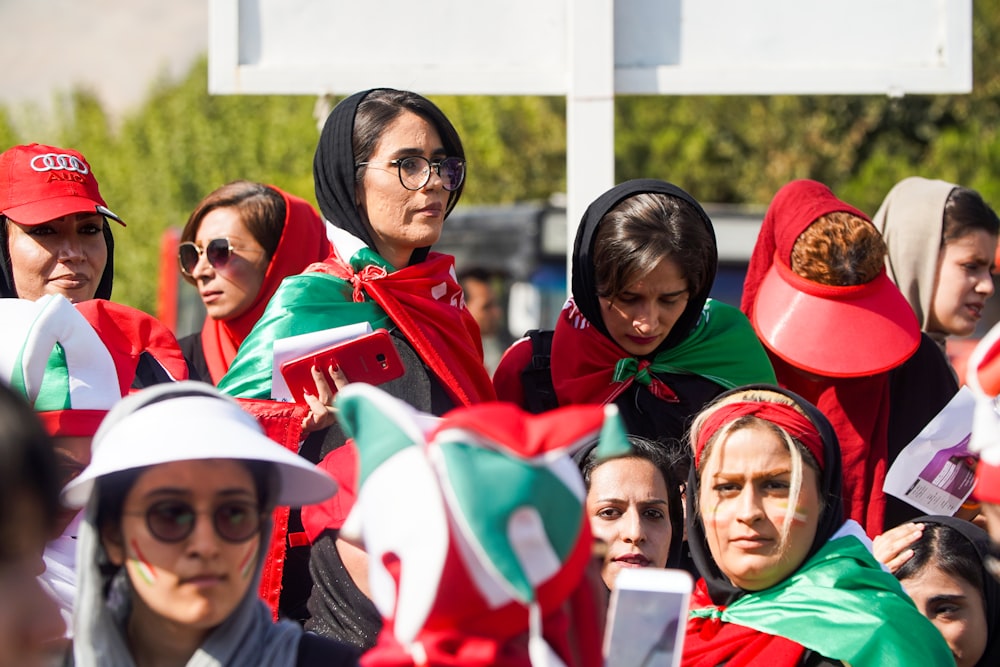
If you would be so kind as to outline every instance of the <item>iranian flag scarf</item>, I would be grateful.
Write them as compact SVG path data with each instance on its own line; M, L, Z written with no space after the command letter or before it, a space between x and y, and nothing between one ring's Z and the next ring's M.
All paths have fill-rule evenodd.
M274 340L281 338L361 322L369 322L373 328L399 328L421 358L440 381L457 405L469 405L495 398L491 382L482 362L482 350L477 325L464 305L461 288L455 279L453 257L431 252L426 260L395 271L377 253L360 245L345 263L337 250L324 262L309 266L306 273L284 279L259 321L241 346L228 372L218 386L225 393L242 398L270 398Z
M611 402L636 381L644 386L655 396L665 401L677 400L676 394L658 375L663 374L689 374L701 376L727 389L751 383L776 383L775 376L768 358L746 317L738 309L708 298L694 327L677 345L661 350L649 359L632 357L585 318L573 300L568 301L561 313L553 336L551 367L554 389L561 405Z
M766 665L770 667L799 664L803 647L855 667L887 667L913 665L952 665L953 659L939 632L920 614L894 577L884 570L857 536L841 531L787 579L766 590L746 593L727 606L714 606L701 579L692 602L682 664L686 667L726 665Z

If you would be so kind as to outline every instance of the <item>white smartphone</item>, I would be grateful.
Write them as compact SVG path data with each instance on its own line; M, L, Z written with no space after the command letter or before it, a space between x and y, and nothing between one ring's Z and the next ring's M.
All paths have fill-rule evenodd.
M689 603L693 582L691 575L684 570L653 568L624 569L617 575L610 599L604 638L604 663L606 667L680 667Z

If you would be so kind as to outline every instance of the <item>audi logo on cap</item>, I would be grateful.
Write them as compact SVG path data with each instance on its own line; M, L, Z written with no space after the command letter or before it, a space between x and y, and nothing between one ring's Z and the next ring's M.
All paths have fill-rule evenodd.
M31 168L37 172L45 172L55 170L63 170L71 172L76 172L82 175L86 175L90 172L86 163L76 156L65 154L48 153L35 156L30 163Z

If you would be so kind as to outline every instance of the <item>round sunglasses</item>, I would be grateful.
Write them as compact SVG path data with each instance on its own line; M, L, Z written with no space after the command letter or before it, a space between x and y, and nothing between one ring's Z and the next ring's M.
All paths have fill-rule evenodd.
M193 532L199 513L189 502L178 500L163 500L154 503L142 512L125 512L125 514L145 516L147 527L151 535L158 540L165 543L178 543L188 538ZM234 501L221 502L211 513L213 527L219 538L230 543L245 543L260 531L262 513L257 505L250 501Z
M193 242L182 242L178 248L178 256L181 272L186 276L191 277L197 265L202 254L204 254L210 266L217 270L226 266L235 249L228 238L216 238L210 240L203 249Z

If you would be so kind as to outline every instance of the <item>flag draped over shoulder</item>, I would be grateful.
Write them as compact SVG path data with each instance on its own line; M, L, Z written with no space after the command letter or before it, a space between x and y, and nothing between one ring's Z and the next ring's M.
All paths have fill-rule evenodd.
M336 253L322 263L311 265L307 272L284 280L259 321L242 345L228 372L218 386L225 393L242 398L270 398L274 340L360 322L369 322L373 328L399 329L458 405L466 405L494 398L492 385L482 362L482 350L476 322L464 307L461 288L455 279L452 256L432 252L424 262L395 271L376 253L362 246L346 264Z
M635 381L644 384L657 397L668 400L675 394L656 374L691 374L701 376L727 389L747 384L776 382L771 363L746 317L736 308L710 298L705 304L697 324L687 337L675 346L663 350L650 359L631 358L623 349L589 323L570 300L564 308L555 329L551 364L553 381L561 405L612 401Z
M691 624L708 623L718 620L791 640L828 658L842 661L854 667L885 667L914 665L943 666L954 664L951 654L940 634L914 606L897 581L883 569L857 537L849 535L829 541L796 572L780 583L766 590L747 594L725 607L708 606L691 611ZM696 664L698 644L696 640L685 645L685 664ZM699 637L689 626L688 639Z

